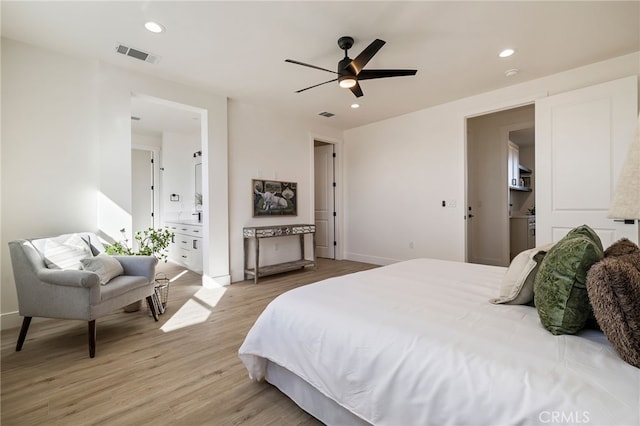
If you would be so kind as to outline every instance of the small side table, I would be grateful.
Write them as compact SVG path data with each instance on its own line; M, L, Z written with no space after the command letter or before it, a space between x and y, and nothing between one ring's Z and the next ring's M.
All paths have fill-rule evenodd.
M264 226L258 227L243 227L244 249L244 276L245 280L253 277L255 283L257 284L259 276L260 277L303 268L309 266L316 267L315 242L315 225L311 224L295 224L291 225ZM266 265L260 266L259 262L260 248L260 240L265 238L278 237L283 237L286 236L299 236L301 258L296 260L270 265ZM311 259L305 259L305 235L311 235L312 242ZM249 244L252 239L254 242L254 261L253 268L249 268Z

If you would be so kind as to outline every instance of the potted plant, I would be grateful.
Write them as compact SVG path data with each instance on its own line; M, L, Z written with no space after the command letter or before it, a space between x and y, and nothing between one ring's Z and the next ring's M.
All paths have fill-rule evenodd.
M138 250L134 251L129 245L129 241L126 237L126 231L124 228L120 230L123 236L122 240L109 244L105 245L105 250L107 254L114 255L150 255L154 256L159 260L167 261L168 255L168 248L175 234L167 230L150 228L146 230L136 232L134 238L138 243Z
M138 231L134 234L134 238L138 243L138 250L134 251L129 245L129 241L126 237L126 231L123 227L120 231L123 237L121 241L117 241L112 244L105 245L105 252L110 255L142 255L153 256L160 260L167 262L168 254L168 248L175 234L169 230L149 228L146 230ZM141 301L137 301L123 308L125 312L135 312L141 309Z

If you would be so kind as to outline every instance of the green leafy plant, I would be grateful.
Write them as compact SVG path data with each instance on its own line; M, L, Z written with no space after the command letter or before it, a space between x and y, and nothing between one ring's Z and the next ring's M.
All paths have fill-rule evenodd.
M159 260L167 261L168 255L168 248L173 239L174 233L164 229L159 229L149 228L146 230L136 232L134 238L138 243L138 251L134 251L129 245L124 227L120 231L123 237L121 241L114 242L105 246L106 253L112 255L147 255L154 256Z

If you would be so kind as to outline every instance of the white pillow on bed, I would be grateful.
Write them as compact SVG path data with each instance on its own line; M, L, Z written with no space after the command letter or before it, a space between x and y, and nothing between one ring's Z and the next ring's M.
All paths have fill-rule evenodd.
M531 303L534 298L533 291L536 273L539 265L547 251L553 246L553 243L523 251L516 256L512 261L502 281L498 298L490 299L490 302L496 304L505 304L522 305Z

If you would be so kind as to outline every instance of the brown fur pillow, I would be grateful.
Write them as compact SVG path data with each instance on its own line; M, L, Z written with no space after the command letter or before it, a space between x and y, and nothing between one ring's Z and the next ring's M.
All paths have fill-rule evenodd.
M634 243L626 238L622 238L614 243L610 246L604 251L604 257L615 257L640 251L640 248Z
M586 283L589 299L599 325L607 338L624 361L640 369L640 270L636 269L632 264L617 257L610 256L593 265L588 273Z
M640 271L640 248L634 243L626 238L622 238L614 243L604 251L604 257L614 257L628 262L634 265L634 267Z

